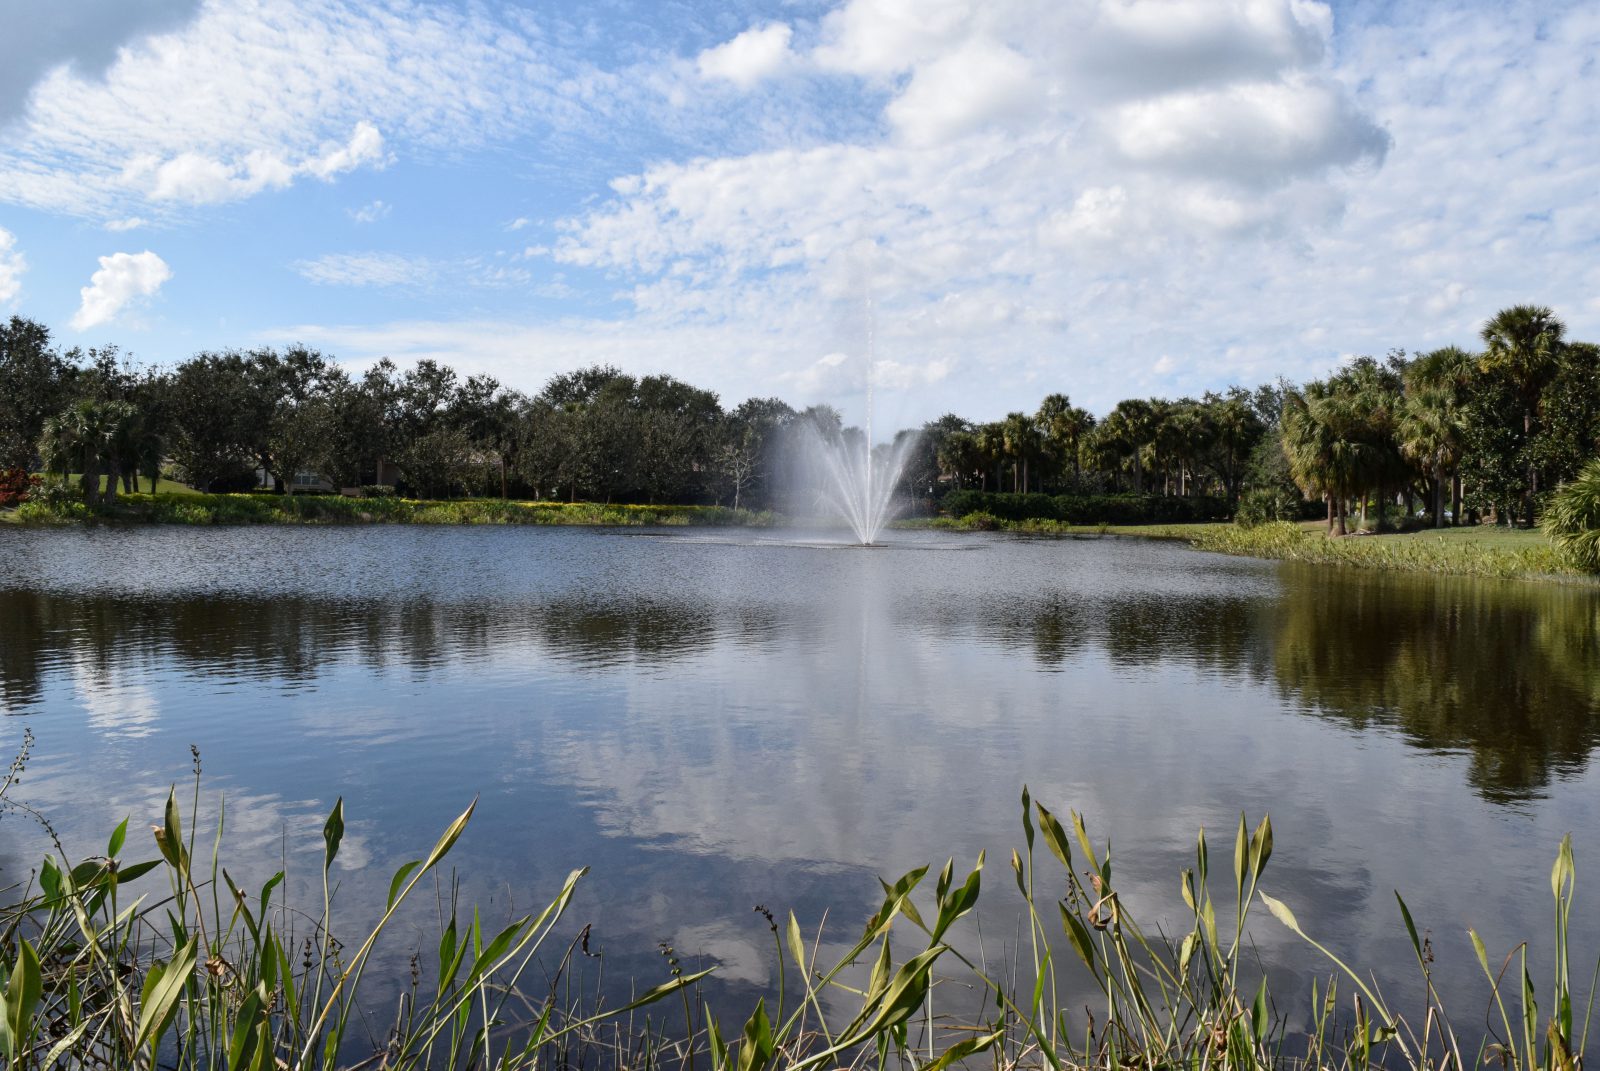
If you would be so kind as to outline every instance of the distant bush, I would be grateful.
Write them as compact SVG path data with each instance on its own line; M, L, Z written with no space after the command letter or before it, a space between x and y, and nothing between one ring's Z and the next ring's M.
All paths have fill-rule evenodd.
M1242 527L1251 528L1271 522L1300 520L1303 514L1304 503L1299 495L1290 495L1279 489L1264 488L1247 491L1242 497L1234 518L1235 523Z
M941 506L950 517L964 517L974 513L986 513L1004 521L1047 520L1076 525L1130 525L1197 522L1227 520L1231 512L1225 499L1213 496L1169 496L1146 494L1086 495L1010 494L964 490L948 493Z
M361 497L369 498L388 498L396 496L396 490L393 485L385 484L373 484L360 486Z
M1575 478L1555 493L1543 515L1542 527L1564 556L1580 569L1593 573L1600 573L1600 458L1588 463Z

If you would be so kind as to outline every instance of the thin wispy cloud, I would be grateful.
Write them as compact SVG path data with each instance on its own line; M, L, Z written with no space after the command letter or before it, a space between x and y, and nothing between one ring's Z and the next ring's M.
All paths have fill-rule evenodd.
M553 120L569 107L549 87L558 78L534 39L480 10L402 0L266 0L245 6L207 0L194 20L174 31L130 42L99 79L86 77L70 66L55 69L34 86L23 120L0 138L0 200L73 215L97 215L131 203L216 203L286 188L302 176L330 180L355 169L383 165L391 138L437 149L469 147L509 136L529 122Z
M393 206L380 199L377 199L365 205L349 211L350 219L359 224L370 224L387 218L392 212Z
M16 247L16 237L4 228L0 228L0 307L10 306L21 292L21 279L27 268L26 259Z
M437 269L427 258L388 253L336 253L297 262L293 267L303 278L317 285L330 286L392 288L426 286L437 277Z
M529 272L500 258L475 257L446 259L384 252L361 252L357 253L332 253L295 263L293 267L301 277L319 286L366 288L385 290L409 290L466 287L495 289L524 287L533 279Z

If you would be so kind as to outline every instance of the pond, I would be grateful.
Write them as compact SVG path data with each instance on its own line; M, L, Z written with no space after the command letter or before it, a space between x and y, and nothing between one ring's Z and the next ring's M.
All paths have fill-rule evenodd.
M300 896L313 887L322 818L342 794L349 828L338 868L339 898L359 918L381 903L389 876L477 796L475 823L453 855L462 901L504 914L550 898L569 869L590 866L570 917L592 926L610 978L663 979L662 942L687 962L719 966L714 992L741 1000L771 980L771 937L753 905L788 911L849 943L891 879L916 865L989 856L980 921L995 949L1016 939L1019 903L1005 860L1022 842L1018 797L1023 786L1059 813L1082 811L1096 839L1113 839L1122 892L1144 918L1185 929L1177 881L1203 825L1226 861L1239 815L1271 814L1278 844L1262 886L1292 906L1307 929L1410 1001L1419 989L1392 892L1399 889L1434 941L1445 986L1481 1003L1465 926L1477 926L1496 960L1524 937L1547 948L1550 864L1561 835L1572 831L1579 864L1578 950L1590 957L1600 944L1584 887L1600 877L1600 796L1590 759L1600 733L1600 596L1595 589L1323 570L1207 555L1155 541L899 533L881 550L838 549L770 533L641 530L376 527L0 531L0 705L8 748L30 727L38 747L17 796L47 816L73 854L92 854L125 815L135 831L156 820L169 785L191 790L191 743L202 755L204 810L226 798L228 858L266 874L286 859ZM1279 1000L1297 1001L1323 963L1263 913L1253 932L1261 959L1293 980ZM0 821L0 886L23 878L49 846L39 827L12 813ZM425 918L403 930L391 963L402 972L408 943L429 943Z

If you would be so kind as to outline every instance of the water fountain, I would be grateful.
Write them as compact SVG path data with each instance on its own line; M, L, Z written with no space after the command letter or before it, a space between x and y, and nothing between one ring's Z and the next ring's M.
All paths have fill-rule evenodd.
M819 469L825 478L816 481L820 498L847 521L859 547L878 546L878 536L897 511L896 490L916 442L916 435L903 435L881 450L874 451L873 434L875 343L875 305L869 296L867 307L865 374L866 415L864 433L855 436L838 431L826 435L816 426L807 427L803 443L813 480Z
M915 440L915 436L903 436L897 442L878 451L872 450L870 417L865 435L826 435L814 428L808 428L804 441L809 470L821 477L815 480L817 497L847 522L858 546L875 546L882 531L898 510L896 492Z

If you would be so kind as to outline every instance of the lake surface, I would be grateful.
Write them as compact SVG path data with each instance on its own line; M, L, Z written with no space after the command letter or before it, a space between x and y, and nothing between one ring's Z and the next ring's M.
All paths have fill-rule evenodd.
M1476 925L1496 960L1524 937L1543 949L1550 918L1548 871L1560 836L1572 831L1579 861L1579 962L1600 948L1592 890L1600 877L1600 800L1591 758L1600 734L1600 595L1596 589L1330 571L1206 555L1158 542L904 533L877 551L779 545L776 533L375 527L0 531L0 709L7 748L29 727L39 743L18 797L47 814L72 852L91 855L124 815L136 831L157 820L169 784L190 785L191 743L202 753L207 808L224 795L233 873L286 860L303 893L314 874L322 819L340 794L348 816L339 898L358 919L380 902L394 867L419 855L475 795L479 814L454 854L464 899L504 913L548 900L570 868L592 866L570 918L591 923L611 977L665 978L658 941L718 970L724 997L744 997L771 978L771 938L752 906L795 910L809 929L828 911L833 935L848 944L879 898L876 878L989 851L981 919L989 943L1014 937L1018 903L1005 860L1022 843L1018 799L1023 784L1060 814L1073 807L1117 847L1119 888L1141 916L1184 929L1177 879L1203 824L1226 860L1239 814L1271 813L1278 843L1262 887L1294 906L1304 926L1353 962L1374 968L1402 1005L1419 991L1391 892L1398 888L1434 939L1445 984L1478 1000L1465 926ZM1320 961L1263 912L1254 933L1261 957L1302 990ZM15 813L0 820L0 885L20 878L49 844ZM431 940L421 919L401 939ZM1481 1003L1460 1015L1470 1035Z

